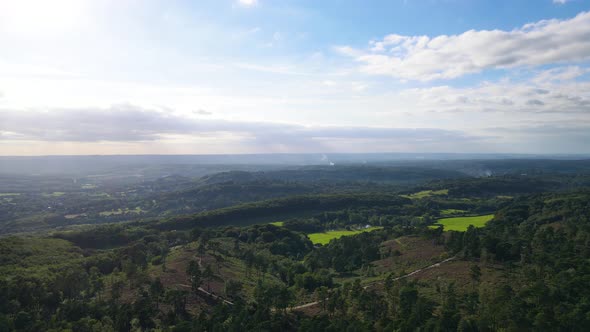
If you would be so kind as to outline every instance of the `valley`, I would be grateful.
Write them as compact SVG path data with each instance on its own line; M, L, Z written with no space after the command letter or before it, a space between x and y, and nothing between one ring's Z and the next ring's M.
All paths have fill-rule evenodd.
M86 188L60 190L56 179L47 180L38 193L17 189L14 180L0 198L14 210L4 210L0 246L0 308L0 326L21 326L21 330L48 329L159 329L188 330L197 325L209 331L227 325L229 329L307 330L315 328L338 329L345 324L363 330L395 329L406 330L416 326L443 330L469 326L492 329L518 327L526 329L540 326L539 312L550 313L542 326L567 326L575 310L566 315L542 304L525 306L530 312L516 319L505 306L535 303L544 295L573 308L580 306L579 298L586 295L579 282L584 279L588 244L587 215L590 194L586 188L590 173L567 174L567 165L558 172L533 176L514 174L485 177L439 173L439 179L422 178L407 182L417 171L410 172L402 184L394 179L406 168L363 166L367 174L380 173L376 179L354 178L359 173L355 165L337 170L348 180L315 179L316 169L307 179L308 169L292 170L284 178L271 171L221 172L199 178L184 178L173 176L121 186L98 183ZM572 293L566 298L545 288L566 276L570 280L560 289ZM43 207L50 204L56 208L50 213L63 219L50 219ZM419 174L436 174L425 164ZM31 216L13 219L12 213Z

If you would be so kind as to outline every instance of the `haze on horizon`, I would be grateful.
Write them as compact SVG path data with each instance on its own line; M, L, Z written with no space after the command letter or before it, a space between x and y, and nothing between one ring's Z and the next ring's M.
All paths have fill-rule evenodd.
M215 0L207 1L65 0L0 0L0 155L191 154L254 153L419 152L568 154L590 154L590 2L585 0L473 1L457 0L327 1Z

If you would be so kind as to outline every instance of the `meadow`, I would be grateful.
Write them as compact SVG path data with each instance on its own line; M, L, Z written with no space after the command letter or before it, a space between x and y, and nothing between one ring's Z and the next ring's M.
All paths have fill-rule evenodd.
M106 211L100 212L99 215L101 216L105 216L118 215L130 213L139 214L145 211L140 208L141 207L137 207L134 209L127 209L129 208L122 209L120 208L116 210Z
M448 189L444 189L440 190L425 190L410 194L406 195L400 195L403 197L411 199L421 199L433 196L442 195L448 195Z
M469 225L473 225L475 227L484 227L488 221L490 221L494 217L493 213L492 214L486 215L467 217L461 217L443 218L438 220L436 225L430 226L430 228L435 228L442 224L445 231L466 231Z
M43 193L42 196L45 197L60 197L65 195L67 193L63 192L59 192L55 191L57 192L45 193Z
M324 245L329 243L331 239L336 239L345 236L349 236L365 232L375 231L373 230L381 229L382 227L377 226L355 230L337 230L325 232L317 233L312 233L308 234L309 239L315 244L320 244Z
M458 209L444 209L440 211L440 214L443 216L449 216L454 215L467 213L469 211Z

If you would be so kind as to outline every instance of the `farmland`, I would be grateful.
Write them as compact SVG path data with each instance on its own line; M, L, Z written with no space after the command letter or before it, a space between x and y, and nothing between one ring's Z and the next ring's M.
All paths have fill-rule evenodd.
M445 195L449 194L447 189L442 189L440 190L425 190L405 195L400 195L403 197L411 199L421 199L433 196L438 196Z
M100 212L99 215L102 216L120 215L122 214L133 213L138 214L144 212L140 207L136 207L135 209L127 209L129 208L122 209L120 208L116 210L106 211Z
M445 231L467 231L468 226L472 225L475 227L484 227L488 221L490 221L494 217L493 213L488 215L486 215L467 217L461 217L443 218L438 220L437 224L442 225ZM438 226L436 225L430 227L435 228Z
M333 239L337 239L344 236L349 236L365 232L369 232L383 228L381 227L371 227L355 230L338 230L316 233L308 234L308 238L315 244L320 244L324 245L329 243Z
M440 214L443 216L459 215L467 212L466 210L456 209L445 209L440 211Z

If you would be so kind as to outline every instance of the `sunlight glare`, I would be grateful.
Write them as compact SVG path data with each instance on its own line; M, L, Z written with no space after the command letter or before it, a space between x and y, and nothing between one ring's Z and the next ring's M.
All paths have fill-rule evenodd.
M32 33L54 32L72 28L77 25L83 22L88 2L83 0L0 0L0 29L13 32Z

